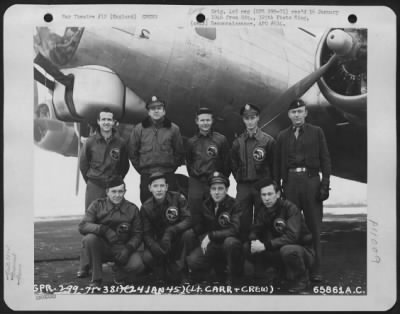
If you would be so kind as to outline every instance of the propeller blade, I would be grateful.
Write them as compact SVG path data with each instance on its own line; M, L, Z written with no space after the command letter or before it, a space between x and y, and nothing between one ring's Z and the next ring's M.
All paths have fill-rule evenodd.
M274 110L275 108L275 115L272 111L273 118L266 122L261 128L263 128L269 124L277 118L282 112L286 112L291 102L305 94L312 85L320 79L320 78L329 68L337 59L337 55L335 53L329 60L328 62L318 69L293 85L275 100L272 104L268 106ZM265 121L266 115L271 116L271 111L265 110L261 115L260 120Z

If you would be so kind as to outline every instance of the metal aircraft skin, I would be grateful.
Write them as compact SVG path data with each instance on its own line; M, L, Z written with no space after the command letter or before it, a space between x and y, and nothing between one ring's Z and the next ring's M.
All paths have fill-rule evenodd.
M187 138L195 133L195 112L199 106L211 107L215 114L215 129L227 136L231 142L244 128L238 109L246 103L255 103L261 108L260 125L264 131L276 137L279 131L290 125L286 108L293 99L300 97L308 104L308 121L321 127L325 132L332 161L333 175L362 182L367 182L367 148L366 103L367 96L366 45L367 29L327 30L318 34L299 28L288 29L276 28L232 28L190 27L164 28L155 26L143 28L66 28L61 35L46 27L37 28L34 38L35 51L56 66L65 75L72 73L74 77L73 85L68 89L56 80L51 92L52 99L47 101L48 111L46 116L35 115L35 142L39 147L68 156L76 156L78 149L78 126L83 122L95 123L96 114L101 107L108 106L117 112L121 135L128 137L134 124L140 122L146 115L145 102L155 95L167 103L167 116L180 127L182 135ZM36 69L50 77L40 62ZM321 71L333 54L334 59ZM35 113L40 103L36 96Z

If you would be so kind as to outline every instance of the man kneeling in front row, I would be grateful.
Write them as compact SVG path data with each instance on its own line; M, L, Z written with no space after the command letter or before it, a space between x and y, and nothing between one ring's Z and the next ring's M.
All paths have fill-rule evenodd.
M191 245L187 237L186 247L195 248L187 258L187 262L194 275L202 271L209 271L213 267L217 276L217 280L228 285L237 284L243 272L243 265L242 244L238 238L239 234L240 220L241 210L238 202L227 194L229 183L229 179L219 172L214 172L210 177L208 181L210 189L210 193L206 200L203 202L201 211L198 211L197 224L193 226Z
M85 256L88 261L81 259L80 263L84 265L89 264L92 270L92 280L89 286L100 287L102 283L102 263L108 261L114 261L114 267L115 273L114 284L125 284L125 280L130 273L137 275L145 269L140 253L137 251L142 241L143 227L138 207L125 199L124 196L126 191L124 182L120 176L107 183L106 193L107 197L98 199L92 202L79 226L79 231L84 237L82 241L82 252L81 256ZM89 269L85 269L85 274L81 273L79 277L83 277L88 276Z
M260 195L263 203L257 215L255 223L249 236L249 242L244 245L244 249L248 260L254 263L255 269L255 277L265 276L267 280L272 279L269 276L278 266L284 266L286 277L292 283L288 291L294 293L299 292L307 288L309 280L309 276L308 271L311 267L314 261L315 254L312 248L312 239L310 231L306 227L303 216L297 207L289 201L280 199L280 192L276 183L270 179L266 178L261 180L256 183L256 189L260 190Z

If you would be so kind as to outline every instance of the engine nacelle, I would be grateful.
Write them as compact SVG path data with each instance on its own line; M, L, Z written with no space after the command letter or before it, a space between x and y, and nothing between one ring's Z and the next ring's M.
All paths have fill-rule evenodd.
M103 66L90 65L68 69L63 69L62 72L67 75L71 73L74 77L74 82L72 88L66 88L66 86L56 81L54 90L53 99L54 110L56 117L60 120L68 122L87 121L91 123L95 123L100 109L107 107L113 111L117 121L134 124L140 121L146 116L147 112L145 106L145 102L124 84L115 72Z
M67 156L77 156L78 144L78 137L75 131L74 124L59 121L54 118L54 113L48 103L41 103L36 110L36 117L34 121L34 141L37 146L43 149L58 153Z
M319 68L329 60L335 52L338 57L335 62L321 78L318 82L319 88L326 99L334 106L343 112L344 115L349 121L364 125L366 121L367 85L367 29L336 29L327 31L322 37L318 47L316 56L315 67Z

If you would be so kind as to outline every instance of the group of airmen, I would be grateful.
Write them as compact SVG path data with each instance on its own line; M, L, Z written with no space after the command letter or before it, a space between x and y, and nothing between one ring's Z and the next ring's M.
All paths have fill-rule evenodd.
M195 120L198 130L184 147L179 127L167 118L165 102L153 96L146 106L149 115L134 128L128 141L123 140L114 127L116 123L113 112L107 108L100 110L97 121L98 129L84 144L80 157L80 168L87 185L85 199L86 214L79 225L79 231L83 235L78 278L91 277L90 286L102 286L102 262L113 261L114 284L133 283L139 274L151 271L160 281L181 284L195 283L213 278L221 284L232 285L244 284L245 277L254 282L272 283L283 279L289 284L289 291L295 293L307 289L310 281L321 281L321 246L322 202L329 197L330 158L323 130L304 121L307 115L306 104L300 99L293 101L288 108L288 116L293 124L280 132L276 140L258 127L260 110L255 104L245 104L239 112L247 129L229 145L225 136L213 130L213 112L208 108L198 108ZM140 192L141 208L125 199L126 186L123 180L129 169L129 160L140 176ZM180 193L175 171L185 162L188 171L189 181L187 197ZM230 173L237 182L236 199L228 195ZM244 264L250 265L253 274L244 277Z

